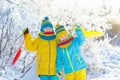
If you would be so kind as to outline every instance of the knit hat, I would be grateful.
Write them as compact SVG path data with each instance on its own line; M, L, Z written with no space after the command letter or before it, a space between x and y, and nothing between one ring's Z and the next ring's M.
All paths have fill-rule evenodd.
M63 25L60 25L59 22L56 26L56 30L54 31L56 31L57 39L60 39L61 36L66 34L67 36L68 34L68 33L65 29Z
M53 26L51 22L50 22L48 17L46 17L42 20L41 27L40 31L43 32L44 32L44 28L51 27L49 28L53 28Z
M66 30L63 25L60 25L59 22L56 26L56 30L54 31L56 31L57 45L58 46L62 48L65 48L71 45L73 38L73 36L69 34ZM62 42L60 41L60 37L64 35L68 35L68 37L66 41Z

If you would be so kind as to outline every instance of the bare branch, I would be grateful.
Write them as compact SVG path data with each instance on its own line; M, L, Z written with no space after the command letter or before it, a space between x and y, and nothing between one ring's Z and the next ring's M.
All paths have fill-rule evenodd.
M20 76L20 78L24 77L27 72L32 68L32 66L30 67L24 72L22 76Z
M0 56L2 51L1 48L3 36L3 33L4 27L2 27L1 37L0 42Z
M28 4L34 1L35 0L30 0L29 2L25 2L22 0L19 2L19 4L14 1L9 0L5 0L8 2L12 4L20 5L27 4Z
M26 60L28 53L27 53L24 58L23 65L24 66L22 71L20 72L24 73L26 67L25 66Z
M7 46L8 42L10 41L10 38L9 38L10 36L8 36L8 30L9 30L9 28L7 28L6 33L5 32L4 39L6 37L7 39L6 39L6 42L4 43L5 44L2 50L4 52L4 50L6 49L6 46ZM6 36L7 36L7 37Z
M13 1L7 0L6 1L12 4L16 4L12 2Z
M7 25L8 19L8 17L5 22L5 25L3 22L3 25L1 34L0 45L0 56L2 53L2 48L1 50L2 47L3 37L5 26Z
M11 59L13 55L13 52L16 41L18 41L21 36L21 34L19 37L14 40L14 43L10 49L9 56L9 57L6 61L3 67L4 67L8 64ZM4 54L4 56L5 56L5 55Z

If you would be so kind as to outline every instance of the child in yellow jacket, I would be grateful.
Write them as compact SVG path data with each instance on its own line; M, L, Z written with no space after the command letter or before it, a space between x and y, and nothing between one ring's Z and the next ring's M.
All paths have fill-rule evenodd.
M25 37L25 47L28 51L33 52L31 51L36 51L36 70L37 74L40 78L40 80L58 80L58 77L56 75L56 53L57 55L56 50L56 45L57 47L56 40L56 36L53 30L53 26L51 22L50 22L48 17L44 17L46 18L42 21L40 32L40 33L36 38L32 39L32 37L28 30L29 29L25 29L23 33L24 33Z

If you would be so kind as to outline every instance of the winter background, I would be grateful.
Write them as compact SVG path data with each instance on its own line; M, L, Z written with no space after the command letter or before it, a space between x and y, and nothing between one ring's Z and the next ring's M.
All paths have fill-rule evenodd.
M35 72L35 58L36 54L28 52L24 47L23 45L22 50L22 52L20 57L16 64L12 67L11 63L23 39L22 31L23 29L28 27L30 32L33 36L33 38L37 36L39 32L41 22L43 18L43 17L48 16L53 24L54 25L59 22L60 23L64 25L65 25L66 29L71 30L74 24L77 24L84 27L87 30L91 30L104 32L104 36L100 37L92 38L87 38L87 39L86 43L82 46L81 45L83 55L89 67L87 71L87 80L120 80L120 1L118 0L0 0L0 80L39 80ZM63 77L62 75L61 80L64 80L64 75ZM74 34L74 31L71 32Z

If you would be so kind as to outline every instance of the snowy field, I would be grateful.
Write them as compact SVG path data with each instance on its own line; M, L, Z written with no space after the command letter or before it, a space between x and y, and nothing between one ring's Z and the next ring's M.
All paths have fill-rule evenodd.
M94 55L96 56L90 55L93 54L93 53L90 54L90 53L86 55L83 56L85 56L88 63L90 65L87 72L88 76L87 74L87 80L119 80L120 78L120 74L119 76L120 72L120 48L118 47L110 47L106 48L103 49L103 47L100 52L96 54ZM22 78L18 80L39 80L39 79L35 72L36 71L35 67L35 63L33 63L32 68L27 72L23 78ZM1 80L9 80L3 76L2 75L2 79L0 79ZM65 80L63 79L64 77L63 75L60 79L61 80ZM8 76L6 77L10 77L12 76ZM11 80L13 79L8 78ZM98 58L99 55L99 60Z
M86 30L95 31L100 31L104 33L104 37L94 38L88 38L87 37L86 42L83 46L81 46L82 50L82 54L84 57L88 65L87 74L87 80L120 80L120 27L120 1L118 0L62 0L10 0L0 0L0 53L0 80L40 80L36 74L35 63L35 53L33 53L33 54L25 50L24 45L22 48L22 52L20 57L16 64L12 67L11 63L15 54L19 47L23 39L23 35L21 35L22 30L28 27L30 32L33 36L33 38L37 36L38 35L42 19L46 16L50 16L49 17L54 26L59 22L64 25L65 25L66 29L71 30L72 26L76 24L77 24L84 27ZM64 80L64 74L60 79L60 80ZM111 33L107 30L111 30L112 32ZM74 34L74 31L71 32Z

